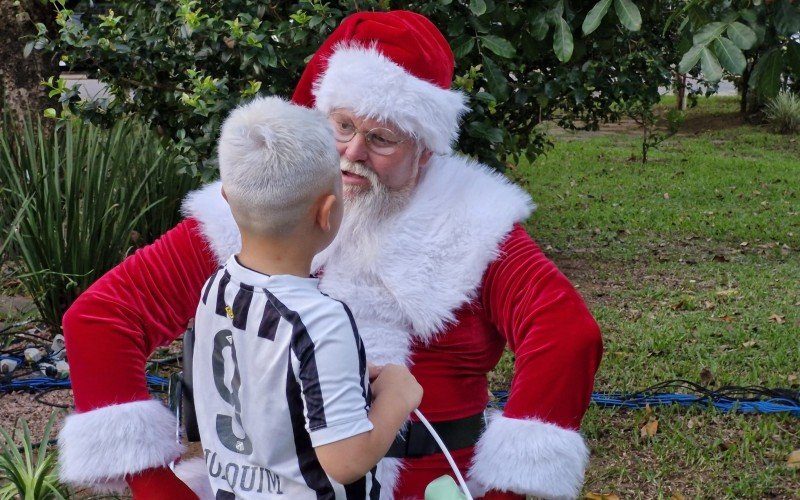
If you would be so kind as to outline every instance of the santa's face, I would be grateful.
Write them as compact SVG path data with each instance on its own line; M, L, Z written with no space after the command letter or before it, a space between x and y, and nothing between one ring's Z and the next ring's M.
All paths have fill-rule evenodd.
M355 129L365 132L375 129L386 129L391 132L393 139L399 139L391 154L378 154L369 147L365 133L357 133L347 142L336 142L336 148L342 160L342 179L346 199L366 195L371 191L375 195L380 188L388 192L409 191L419 182L420 168L426 163L431 153L426 152L420 153L416 142L394 126L377 120L360 117L345 109L337 109L336 114L351 122Z

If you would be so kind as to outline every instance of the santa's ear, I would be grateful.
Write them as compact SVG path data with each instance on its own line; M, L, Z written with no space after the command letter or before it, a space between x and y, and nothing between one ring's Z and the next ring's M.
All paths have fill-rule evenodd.
M428 149L424 149L420 155L419 162L419 166L422 167L426 166L428 162L432 156L433 152L432 151Z
M331 221L337 198L334 194L327 194L322 196L318 205L316 220L318 226L325 232L329 232L332 228Z

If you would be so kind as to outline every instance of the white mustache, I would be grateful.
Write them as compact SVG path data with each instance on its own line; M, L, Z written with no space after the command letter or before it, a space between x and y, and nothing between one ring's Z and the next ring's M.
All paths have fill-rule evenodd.
M376 187L380 185L380 181L376 173L371 169L367 167L361 162L352 162L343 158L340 161L340 169L344 172L346 172L361 176L368 179L373 187Z

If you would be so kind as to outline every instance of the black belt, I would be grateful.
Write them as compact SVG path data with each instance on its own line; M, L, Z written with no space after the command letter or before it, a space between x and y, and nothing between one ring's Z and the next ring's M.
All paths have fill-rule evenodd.
M385 456L392 458L417 458L443 452L426 427L420 422L412 422L404 430L399 433ZM485 426L484 414L482 412L475 415L461 419L430 423L449 451L470 447L476 444Z

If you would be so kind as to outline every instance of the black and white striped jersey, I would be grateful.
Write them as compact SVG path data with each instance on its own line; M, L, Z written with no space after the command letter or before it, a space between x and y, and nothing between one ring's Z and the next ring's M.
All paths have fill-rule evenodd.
M205 283L196 314L193 381L198 423L209 476L216 498L357 499L377 499L380 489L373 470L359 481L346 486L337 483L326 475L316 458L315 447L345 439L372 430L372 425L367 416L370 399L365 352L352 315L346 305L323 294L317 289L318 279L286 275L268 276L243 267L234 256Z

